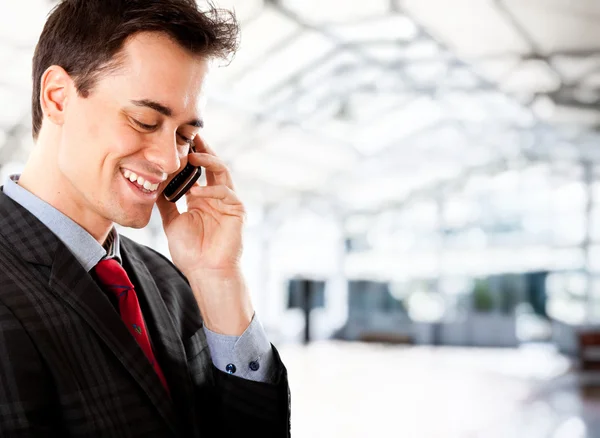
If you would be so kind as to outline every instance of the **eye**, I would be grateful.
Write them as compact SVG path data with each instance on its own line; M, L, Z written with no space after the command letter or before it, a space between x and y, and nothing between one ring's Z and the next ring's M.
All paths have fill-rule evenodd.
M135 119L131 119L133 122L141 128L148 131L151 131L157 128L158 126L157 124L153 125L151 125L145 124Z
M176 133L180 140L184 142L182 143L179 142L181 141L177 141L177 145L179 150L182 155L186 155L190 153L190 152L193 148L193 140L181 135L182 134Z
M182 146L186 145L190 147L190 148L193 147L193 139L190 139L178 133L177 132L177 136L184 142L182 145Z

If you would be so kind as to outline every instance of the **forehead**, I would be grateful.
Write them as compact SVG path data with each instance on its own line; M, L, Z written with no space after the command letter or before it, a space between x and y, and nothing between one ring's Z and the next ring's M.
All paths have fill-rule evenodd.
M185 111L203 104L209 67L209 61L186 51L169 37L160 33L138 33L127 40L120 54L122 61L122 66L118 74L122 83L127 89L127 98L143 98L166 102L178 111Z

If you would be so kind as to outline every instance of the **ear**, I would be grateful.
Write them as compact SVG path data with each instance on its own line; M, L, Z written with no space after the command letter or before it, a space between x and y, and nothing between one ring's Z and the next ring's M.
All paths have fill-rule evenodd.
M54 65L47 68L41 79L40 100L40 104L45 118L49 119L54 124L60 125L64 124L65 110L67 102L68 91L73 84L72 80L68 73L60 66Z

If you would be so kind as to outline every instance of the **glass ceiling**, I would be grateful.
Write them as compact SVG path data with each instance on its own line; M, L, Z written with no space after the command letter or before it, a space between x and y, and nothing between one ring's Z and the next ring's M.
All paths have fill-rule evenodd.
M587 175L594 181L597 174L593 164L599 160L597 128L600 122L600 4L592 0L494 0L453 0L451 7L446 0L373 0L365 3L336 0L222 0L216 4L235 9L242 24L241 49L228 67L215 69L204 135L231 166L243 199L255 206L273 208L282 204L300 206L327 203L340 218L349 239L368 234L367 247L376 248L383 259L392 251L427 251L440 246L472 251L465 270L477 271L478 250L497 246L530 245L530 254L492 253L489 264L498 258L497 269L542 266L569 269L582 265L579 245L586 239ZM0 1L0 160L3 175L23 164L30 146L30 55L52 2L46 0ZM361 269L370 269L359 259L354 262ZM591 233L600 235L600 226L593 226ZM384 266L370 259L369 267ZM592 216L600 221L600 214L593 208ZM412 265L417 272L419 256ZM450 261L447 269L458 269Z

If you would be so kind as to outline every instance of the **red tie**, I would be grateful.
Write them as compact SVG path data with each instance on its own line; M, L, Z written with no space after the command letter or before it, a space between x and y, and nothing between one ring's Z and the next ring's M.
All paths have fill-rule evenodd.
M163 373L153 353L146 327L144 322L138 300L132 284L126 272L120 264L115 259L101 260L94 268L100 282L118 298L120 314L123 321L128 329L142 349L157 374L168 393L169 389Z

